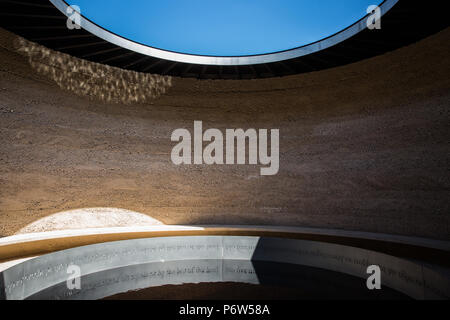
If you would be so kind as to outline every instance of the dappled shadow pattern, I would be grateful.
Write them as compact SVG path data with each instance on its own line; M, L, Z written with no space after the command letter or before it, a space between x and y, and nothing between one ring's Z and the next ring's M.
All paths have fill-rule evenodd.
M39 73L51 79L57 83L60 88L74 93L81 96L86 96L92 99L99 100L106 102L113 102L129 104L132 103L146 103L166 92L168 88L172 86L172 81L171 77L167 76L156 75L125 70L73 57L67 54L54 51L20 37L15 40L16 50L27 58L31 66Z

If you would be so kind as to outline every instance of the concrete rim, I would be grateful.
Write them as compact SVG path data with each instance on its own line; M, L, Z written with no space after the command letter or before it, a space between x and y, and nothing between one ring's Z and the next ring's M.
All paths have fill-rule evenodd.
M383 274L383 283L385 287L393 289L414 299L448 299L449 270L418 260L413 260L365 249L339 244L298 239L259 236L213 235L187 236L176 236L133 239L88 245L60 251L10 263L0 274L0 299L15 300L29 299L60 300L95 300L125 292L152 287L193 283L237 282L242 283L263 284L277 279L287 283L279 269L283 264L311 267L340 273L360 278L364 285L366 281L369 266L378 266ZM67 274L70 266L78 266L83 285L75 290L67 287ZM266 268L265 263L279 264L274 269Z
M331 47L354 36L367 28L367 22L370 15L367 15L349 27L331 36L313 43L303 46L284 51L258 55L240 56L231 56L225 57L187 54L165 50L148 46L122 37L105 29L86 18L81 13L80 18L80 25L84 29L104 40L129 50L149 56L166 60L177 62L204 65L228 66L249 65L253 65L277 62L296 58L308 55ZM399 0L385 0L380 6L382 16L395 6ZM69 5L63 0L50 0L51 3L66 16Z
M74 230L57 231L16 235L10 237L0 238L0 261L10 261L88 245L125 240L164 237L193 236L209 236L213 235L232 236L253 236L311 240L315 241L340 244L369 249L393 255L403 255L428 261L445 264L446 257L450 257L450 242L431 239L364 232L296 227L268 226L195 226L158 225L160 226L99 228Z

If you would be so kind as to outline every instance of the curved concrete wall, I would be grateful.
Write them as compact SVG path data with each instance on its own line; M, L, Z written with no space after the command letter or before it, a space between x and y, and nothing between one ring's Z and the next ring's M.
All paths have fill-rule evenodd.
M167 224L242 224L303 226L367 231L445 239L450 236L448 159L450 82L449 63L450 30L447 29L418 43L378 57L335 69L283 78L243 81L202 81L173 78L173 85L165 95L151 103L126 105L96 102L62 90L50 80L35 73L26 60L12 50L13 36L1 30L0 66L0 173L0 236L10 235L40 218L66 210L89 207L115 207L141 212ZM260 177L258 166L174 166L170 160L172 130L183 127L192 128L194 120L203 120L205 128L280 128L280 173L275 177Z
M339 272L361 278L361 286L365 286L368 266L377 264L381 269L382 286L394 289L416 299L448 299L450 295L450 275L447 269L436 269L429 265L358 248L311 241L274 238L214 236L199 236L195 237L172 237L119 241L74 248L45 255L20 263L0 273L4 299L98 299L127 291L170 284L213 282L239 282L257 284L263 284L267 275L261 262L271 262L306 266ZM79 266L81 273L81 289L68 289L66 284L68 279L68 268L73 265ZM283 274L274 274L272 270L268 276L283 279Z

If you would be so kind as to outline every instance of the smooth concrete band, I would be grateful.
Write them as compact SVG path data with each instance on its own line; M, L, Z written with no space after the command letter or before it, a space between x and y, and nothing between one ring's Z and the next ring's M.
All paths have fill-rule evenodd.
M229 66L238 65L249 65L269 63L292 59L311 54L326 49L350 38L367 28L367 22L370 17L366 16L348 28L332 36L308 45L280 52L259 55L226 57L184 54L155 48L135 42L117 35L99 26L82 16L81 12L80 19L80 24L82 28L99 37L107 41L123 48L149 56L171 61L194 64L207 65ZM68 15L67 10L69 6L64 0L50 0L50 2L64 14ZM380 5L381 15L383 15L391 9L399 0L386 0Z
M353 246L382 252L394 255L408 256L408 253L412 252L413 258L432 261L431 253L439 260L444 260L450 256L450 242L423 238L399 236L393 235L353 231L297 227L269 226L235 226L231 225L213 226L192 226L158 225L159 226L138 227L94 228L90 229L58 231L17 235L0 239L0 262L10 260L36 256L61 250L88 245L116 241L158 237L189 236L204 236L213 235L273 237L299 239L334 243ZM421 256L420 252L424 252L425 256ZM0 263L0 272L3 267Z
M450 299L450 275L447 269L436 268L424 263L399 258L368 250L346 246L312 241L288 239L238 236L190 236L140 239L112 242L74 248L45 255L19 263L0 273L1 298L6 299L98 299L127 291L168 284L198 283L205 282L238 282L258 284L260 280L257 262L271 262L320 268L361 278L363 286L368 277L367 266L376 265L380 267L382 285L394 289L415 299ZM68 268L72 265L79 266L81 271L81 289L68 290L66 283L68 278Z

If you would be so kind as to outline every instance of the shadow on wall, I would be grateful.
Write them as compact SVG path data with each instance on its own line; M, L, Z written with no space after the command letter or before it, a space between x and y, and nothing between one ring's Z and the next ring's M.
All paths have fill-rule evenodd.
M33 69L56 82L60 88L71 92L81 96L86 96L92 99L108 102L123 103L127 104L136 103L146 103L158 97L166 92L172 85L172 78L168 76L155 75L125 70L118 68L87 61L62 53L54 51L20 37L17 37L14 42L15 49L21 54L27 58Z

